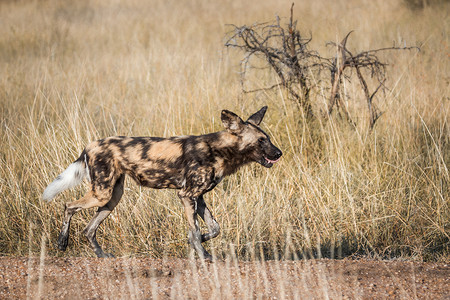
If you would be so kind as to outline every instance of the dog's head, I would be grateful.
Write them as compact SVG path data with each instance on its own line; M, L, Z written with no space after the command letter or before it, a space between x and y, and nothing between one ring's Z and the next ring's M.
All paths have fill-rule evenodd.
M222 121L227 131L232 134L238 137L238 141L239 152L243 154L248 159L259 163L268 169L281 158L282 152L277 147L273 145L269 137L259 126L264 116L268 106L264 106L260 110L249 117L247 121L243 121L239 116L232 112L227 110L223 110L221 116Z

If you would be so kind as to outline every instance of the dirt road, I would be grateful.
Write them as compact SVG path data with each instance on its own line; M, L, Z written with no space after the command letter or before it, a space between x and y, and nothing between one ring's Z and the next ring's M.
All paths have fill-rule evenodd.
M12 299L34 297L49 299L154 299L183 298L194 299L198 298L205 299L340 299L450 299L450 266L446 264L393 261L353 260L326 260L246 262L222 261L207 263L185 259L120 258L106 259L67 257L63 258L47 258L0 257L0 299Z

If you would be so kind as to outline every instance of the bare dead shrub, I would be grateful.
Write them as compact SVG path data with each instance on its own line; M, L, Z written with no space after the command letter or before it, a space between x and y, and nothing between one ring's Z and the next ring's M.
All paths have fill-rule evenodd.
M309 49L309 44L313 37L304 38L296 28L297 21L293 21L293 6L292 4L290 21L286 29L281 26L279 16L274 23L259 23L249 26L240 26L232 25L234 29L230 37L226 43L226 47L238 48L246 53L241 62L241 81L244 92L253 92L261 90L273 89L280 86L286 89L294 100L298 102L305 111L308 117L312 117L313 115L310 99L310 94L313 84L310 77L309 72L314 69L320 70L323 66L323 60L317 52ZM253 57L262 59L266 61L267 67L272 68L278 76L280 81L277 83L265 88L253 90L246 90L244 86L245 77L250 65L250 61Z
M391 50L403 50L420 49L416 47L389 47L364 51L354 54L347 49L347 40L352 32L351 30L339 44L329 42L328 44L336 47L336 57L332 59L324 59L329 61L328 67L331 75L331 90L328 108L328 115L331 116L334 106L343 110L349 122L354 123L340 97L340 85L344 79L352 80L350 74L346 74L347 69L350 72L354 70L360 83L366 99L369 116L369 125L371 130L374 127L375 123L382 114L373 101L375 96L380 89L385 89L386 73L387 63L381 61L377 55L380 52ZM364 71L377 81L377 87L371 92L365 76L363 74Z
M369 125L371 130L382 113L374 103L374 98L378 91L387 88L384 84L386 80L386 63L380 60L377 53L391 50L404 50L419 49L415 47L389 47L358 52L354 54L347 49L347 41L352 31L348 33L340 43L329 42L326 44L336 46L336 55L332 58L321 56L318 51L308 48L313 36L305 39L296 27L297 23L293 18L293 5L292 3L289 22L285 29L281 24L279 16L273 23L259 23L249 26L242 26L230 25L234 28L230 34L225 46L235 48L245 52L244 57L241 61L241 82L243 90L246 93L273 89L279 87L284 88L293 100L297 102L304 110L308 119L315 119L317 114L313 112L311 95L314 89L323 90L330 90L330 97L328 101L326 118L330 117L334 109L342 111L351 124L355 124L342 100L341 93L341 85L344 80L353 80L352 71L356 73L359 82L364 93L369 115ZM247 90L244 83L248 72L270 68L278 75L279 82L266 87L258 89ZM254 58L261 60L266 64L263 68L252 67L250 61ZM375 79L377 86L371 93L366 74ZM329 82L331 86L326 86L325 82ZM325 80L328 75L330 80Z

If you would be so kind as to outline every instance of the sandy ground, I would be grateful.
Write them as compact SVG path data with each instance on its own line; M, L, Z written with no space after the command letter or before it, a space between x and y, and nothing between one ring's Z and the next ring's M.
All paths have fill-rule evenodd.
M42 298L49 299L197 299L369 299L450 299L450 268L448 264L395 261L353 260L327 260L247 262L228 260L205 264L197 260L179 259L123 258L104 259L71 257L59 258L47 257L43 258L7 257L0 257L0 299Z

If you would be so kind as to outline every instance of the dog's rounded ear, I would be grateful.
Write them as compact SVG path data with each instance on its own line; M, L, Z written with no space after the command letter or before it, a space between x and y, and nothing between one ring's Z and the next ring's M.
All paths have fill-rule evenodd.
M248 122L254 125L259 126L265 114L268 107L266 106L265 106L260 109L260 110L249 117L247 121Z
M221 115L221 119L225 128L230 132L233 133L239 133L242 129L244 125L244 123L242 119L234 113L230 111L226 110L222 110Z

